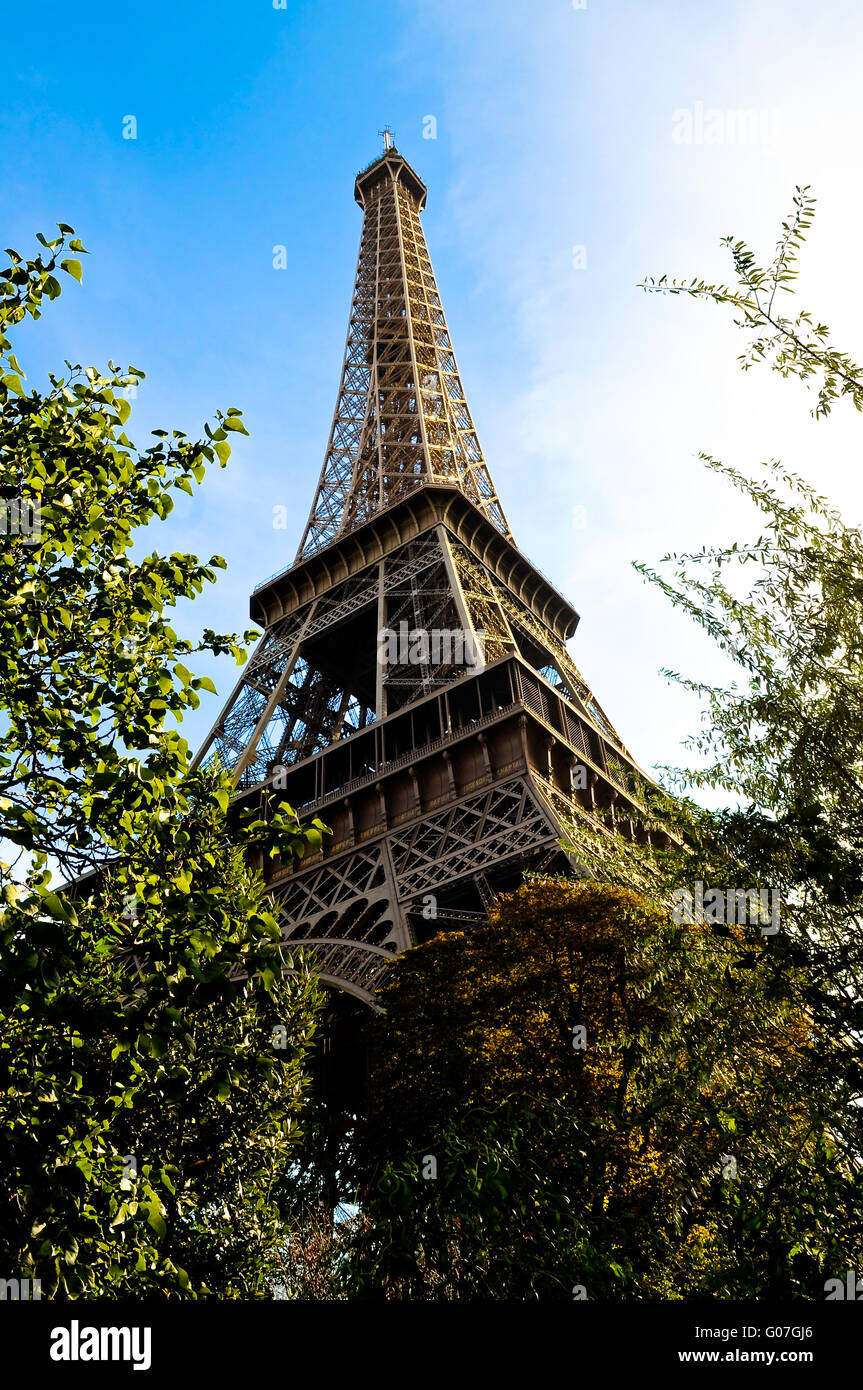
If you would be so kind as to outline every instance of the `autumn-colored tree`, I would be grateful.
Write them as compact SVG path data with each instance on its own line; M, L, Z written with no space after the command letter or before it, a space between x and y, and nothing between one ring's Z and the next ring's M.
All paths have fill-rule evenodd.
M590 1297L740 1295L756 1290L803 1294L818 1262L798 1249L802 1229L816 1225L824 1242L831 1242L818 1167L828 1161L829 1133L808 1110L795 1082L810 1040L806 1016L778 1000L769 964L752 969L765 944L756 927L682 923L628 889L595 883L535 879L494 907L489 925L467 934L446 932L395 963L380 996L387 1013L374 1025L372 1114L365 1140L365 1187L359 1198L369 1223L357 1234L349 1284L354 1294L405 1297L568 1297L579 1287Z

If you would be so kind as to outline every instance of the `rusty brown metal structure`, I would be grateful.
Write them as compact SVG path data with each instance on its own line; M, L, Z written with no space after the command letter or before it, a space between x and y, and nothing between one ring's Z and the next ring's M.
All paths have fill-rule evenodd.
M632 817L643 777L566 649L579 615L516 546L473 427L421 223L427 188L387 138L385 152L355 179L363 225L341 382L329 442L311 512L293 566L262 583L251 596L251 615L265 633L197 759L216 757L233 769L237 797L244 803L275 789L303 816L319 815L333 831L318 855L269 876L287 940L315 951L323 980L369 1004L388 958L442 927L481 921L496 892L517 886L525 869L575 869L582 874L600 873L604 842L620 835L643 836Z

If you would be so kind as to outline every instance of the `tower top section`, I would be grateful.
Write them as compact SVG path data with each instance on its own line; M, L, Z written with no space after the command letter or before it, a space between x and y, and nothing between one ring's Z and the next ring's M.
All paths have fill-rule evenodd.
M364 209L380 188L381 184L389 180L400 182L416 201L418 210L423 211L427 196L427 188L405 158L398 151L394 144L387 143L383 153L361 172L357 177L354 188L355 201ZM391 132L384 130L384 138L389 141Z
M425 486L448 486L459 490L504 537L512 537L484 459L465 396L420 219L427 188L394 144L387 128L383 152L355 178L355 196L364 216L341 381L327 452L309 519L297 555L297 563L350 533L375 516Z

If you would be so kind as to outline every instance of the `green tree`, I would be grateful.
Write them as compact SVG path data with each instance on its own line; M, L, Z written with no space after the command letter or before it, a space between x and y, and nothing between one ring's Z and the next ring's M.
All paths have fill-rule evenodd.
M144 374L72 367L45 391L27 390L9 338L16 325L60 293L60 272L80 280L83 248L64 224L31 261L11 251L0 273L0 481L8 512L0 547L0 831L4 847L0 933L0 1273L40 1278L43 1294L57 1296L266 1296L266 1253L285 1228L276 1190L293 1153L320 990L305 962L286 956L259 877L248 868L249 848L289 861L320 841L321 823L302 826L285 806L245 819L229 814L230 779L216 767L191 774L188 747L173 726L211 685L183 664L192 650L246 656L239 639L207 630L196 647L177 636L167 619L179 598L194 598L225 563L184 554L133 556L135 533L170 512L174 488L191 494L210 463L228 461L230 432L245 432L238 410L231 408L199 442L159 430L151 447L138 452L123 430L131 407L125 394Z
M662 571L639 564L642 574L705 630L738 668L739 680L716 686L666 671L703 701L703 728L688 744L699 755L695 767L668 770L677 788L720 788L731 795L732 810L693 814L688 856L667 857L668 881L700 876L712 882L741 882L746 875L773 886L784 902L783 929L760 965L773 976L774 986L811 1016L817 1045L806 1047L800 1085L812 1111L825 1124L834 1152L825 1169L832 1184L833 1223L851 1249L848 1264L860 1264L863 1235L860 1218L863 1078L863 611L863 538L813 488L775 461L764 464L762 477L751 478L703 453L701 459L750 500L763 528L754 539L665 557ZM794 292L799 252L812 222L815 204L807 188L798 188L771 262L764 267L745 242L726 237L738 283L732 288L703 281L648 280L645 289L704 299L729 308L750 340L740 360L745 371L764 361L784 378L795 377L817 390L812 415L821 419L844 397L863 409L863 374L850 355L831 345L829 328L806 311L784 314L781 307ZM818 1254L820 1237L804 1227L800 1237L804 1248Z

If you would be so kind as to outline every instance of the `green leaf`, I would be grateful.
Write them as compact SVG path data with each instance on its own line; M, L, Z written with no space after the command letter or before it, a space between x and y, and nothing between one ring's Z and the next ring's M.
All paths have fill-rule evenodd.
M76 925L78 920L73 908L64 903L54 892L45 892L41 898L42 905L52 918L67 922L72 925Z
M156 1203L151 1203L147 1212L147 1219L148 1223L156 1232L160 1237L165 1238L167 1234L167 1227L162 1212Z

